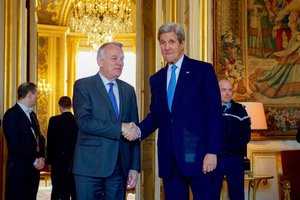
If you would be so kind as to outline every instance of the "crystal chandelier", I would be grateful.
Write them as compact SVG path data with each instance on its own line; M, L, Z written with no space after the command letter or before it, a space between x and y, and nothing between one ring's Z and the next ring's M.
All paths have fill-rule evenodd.
M104 43L112 40L114 36L121 33L125 33L132 32L133 23L132 22L131 9L131 5L130 0L73 0L74 5L73 10L73 14L71 18L71 26L73 31L82 33L88 36L88 44L92 45L94 49L97 49L100 45Z
M42 92L43 93L47 94L52 92L52 89L50 83L47 83L47 80L43 78L43 79L40 80L42 81L38 81L38 90Z

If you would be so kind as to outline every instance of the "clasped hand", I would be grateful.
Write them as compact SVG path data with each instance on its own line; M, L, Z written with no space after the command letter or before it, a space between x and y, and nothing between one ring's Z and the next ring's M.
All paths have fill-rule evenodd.
M40 158L36 158L36 160L34 164L34 167L39 170L40 170L44 167L45 163L45 158L41 157Z
M122 123L122 130L121 128L122 134L124 137L125 138L130 141L133 141L140 137L140 132L139 128L135 125L136 124L132 122L130 123Z

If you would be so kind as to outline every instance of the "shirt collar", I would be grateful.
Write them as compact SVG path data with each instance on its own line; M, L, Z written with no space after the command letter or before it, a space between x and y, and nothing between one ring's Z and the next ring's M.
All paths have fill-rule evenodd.
M176 65L178 69L180 69L183 61L184 55L184 53L181 57L176 63L172 65L168 64L170 70L172 69L170 68L174 65Z
M100 71L99 74L105 86L107 86L108 83L114 83L114 85L118 85L117 84L116 80L110 81L104 77L101 73Z
M30 114L33 110L33 108L28 107L25 105L19 102L16 103L21 107L21 108L24 112Z
M229 102L225 104L224 105L228 108L226 109L230 109L232 104L233 103Z

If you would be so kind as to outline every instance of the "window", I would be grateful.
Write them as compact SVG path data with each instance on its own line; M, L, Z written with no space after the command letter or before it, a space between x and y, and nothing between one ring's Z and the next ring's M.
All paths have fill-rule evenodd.
M97 56L97 52L93 52L84 50L80 50L78 53L77 61L76 80L82 78L94 75L99 72L99 67L97 64L96 58ZM122 73L119 79L123 80L128 83L134 87L136 86L136 56L134 52L126 51L124 51L125 58L124 61L124 65Z

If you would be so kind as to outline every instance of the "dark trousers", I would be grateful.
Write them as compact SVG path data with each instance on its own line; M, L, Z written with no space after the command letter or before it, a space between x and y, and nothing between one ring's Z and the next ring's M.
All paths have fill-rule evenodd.
M37 170L32 166L32 169L25 172L26 171L13 171L9 168L7 168L6 180L5 199L6 200L36 200L37 193L39 184L40 172Z
M212 194L214 194L219 197L221 193L224 176L226 176L226 180L228 187L228 191L230 199L231 200L244 200L244 172L243 159L243 155L237 155L233 156L218 158L218 163L214 180L214 188L215 192Z
M51 200L70 200L70 196L72 200L76 200L75 182L73 174L71 173L68 166L66 165L64 166L52 164L51 169L51 179L52 185Z
M75 174L76 191L77 197L78 200L125 200L126 186L126 182L127 182L126 178L123 174L120 160L119 158L116 166L112 174L108 177L91 177L83 176Z
M198 176L190 177L185 177L180 171L176 165L174 165L174 169L171 170L175 172L171 176L167 178L163 178L163 182L165 195L165 199L168 200L188 200L189 198L189 188L190 186L193 194L193 199L196 200L219 200L219 198L217 199L213 199L211 194L212 182L212 173L205 174L207 175L202 174Z

